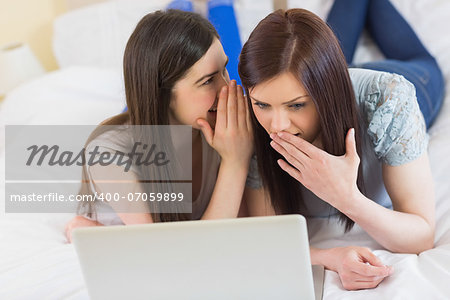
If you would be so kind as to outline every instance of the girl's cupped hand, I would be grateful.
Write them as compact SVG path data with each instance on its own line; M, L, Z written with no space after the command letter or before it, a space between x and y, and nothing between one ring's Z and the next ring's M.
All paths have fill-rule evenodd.
M221 90L219 95L215 128L213 130L207 121L203 119L198 119L197 123L200 127L202 132L210 146L214 148L221 156L222 162L241 163L248 164L253 153L253 136L248 105L245 100L242 87L237 85L235 80L232 80L229 86L224 86Z

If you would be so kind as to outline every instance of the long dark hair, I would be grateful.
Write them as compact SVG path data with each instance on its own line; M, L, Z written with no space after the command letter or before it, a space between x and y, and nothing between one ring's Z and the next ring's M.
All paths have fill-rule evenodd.
M212 44L215 38L220 38L211 23L198 14L176 10L151 12L142 18L131 35L127 43L124 54L123 65L126 99L128 111L113 117L101 123L100 125L118 125L124 124L137 125L169 125L169 107L173 88L177 81L183 78L189 69L205 54ZM189 219L189 215L180 213L156 213L150 209L154 221L173 221ZM94 195L89 184L86 167L83 166L82 184L79 194ZM88 207L87 212L88 216L95 215L95 206L89 202L83 204L79 209ZM85 145L107 130L100 126L91 135ZM144 178L151 178L149 167L139 169Z
M281 10L271 13L258 24L243 47L240 57L239 68L239 74L246 91L248 104L251 108L249 92L255 86L285 72L290 72L301 82L316 106L320 120L322 142L325 151L333 155L342 155L346 153L345 142L346 134L350 128L355 128L355 134L358 154L361 158L361 142L358 115L355 98L345 59L338 42L330 28L317 16L307 10L299 9L291 9L286 11ZM258 122L252 109L251 112L252 122L255 134L255 150L258 161L258 167L264 186L269 193L272 204L278 213L298 213L305 210L305 206L301 193L301 184L281 169L276 162L282 156L269 146L270 138L263 128ZM340 220L345 223L345 231L350 230L355 223L349 218L340 212ZM360 164L357 183L360 190L364 190L361 164Z

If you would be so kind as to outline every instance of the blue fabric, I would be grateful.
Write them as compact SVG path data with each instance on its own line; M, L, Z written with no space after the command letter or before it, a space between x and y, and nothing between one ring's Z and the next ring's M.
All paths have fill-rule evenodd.
M329 14L327 21L340 41L342 49L347 61L351 66L395 73L402 75L415 86L419 106L428 128L432 125L442 105L444 94L444 82L442 73L436 61L423 45L411 27L388 0L335 0ZM355 48L361 32L364 27L366 27L377 45L386 58L385 60L357 65L352 64Z
M225 52L229 59L227 70L231 79L235 79L238 85L242 85L238 73L238 61L242 46L240 39L239 32L232 0L210 0L208 3L208 19L213 24L221 38L221 42Z
M345 56L347 63L351 64L356 49L357 43L365 25L368 5L368 0L336 0L333 4L327 19L327 23L332 29L339 41ZM346 17L349 20L345 20Z
M173 0L175 1L171 1L167 6L167 9L174 9L192 12L193 10L193 5L191 1L187 0Z

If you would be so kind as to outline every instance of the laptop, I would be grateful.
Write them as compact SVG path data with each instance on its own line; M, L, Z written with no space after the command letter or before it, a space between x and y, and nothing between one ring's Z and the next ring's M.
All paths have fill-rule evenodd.
M315 284L310 259L308 238L305 218L299 215L284 215L282 216L257 217L217 220L208 220L132 225L77 228L73 232L73 240L89 295L93 299L223 299L303 299L322 299L323 279L323 268L315 267Z

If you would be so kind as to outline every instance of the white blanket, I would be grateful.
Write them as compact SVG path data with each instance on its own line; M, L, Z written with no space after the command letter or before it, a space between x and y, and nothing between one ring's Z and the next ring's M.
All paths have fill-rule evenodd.
M2 103L0 109L0 244L0 299L88 299L81 272L73 246L67 243L63 231L64 225L74 214L4 214L4 124L95 124L121 111L124 105L124 98L121 75L114 71L85 67L72 67L48 74L15 90ZM310 220L308 226L312 245L323 248L347 245L367 246L374 250L384 263L392 265L396 272L373 290L346 291L342 286L336 272L326 271L323 299L450 299L450 93L447 93L443 108L436 122L431 129L429 151L433 176L436 188L436 226L435 248L417 255L405 254L394 254L386 251L357 226L349 233L344 235L341 228L332 221ZM450 37L446 32L450 24L450 1L430 0L424 1L395 0L393 2L405 16L441 65L448 85L450 81ZM357 55L360 61L374 56L370 43L363 39ZM324 16L329 6L329 0L323 0L309 8ZM291 6L296 2L301 4L302 0L290 1Z

